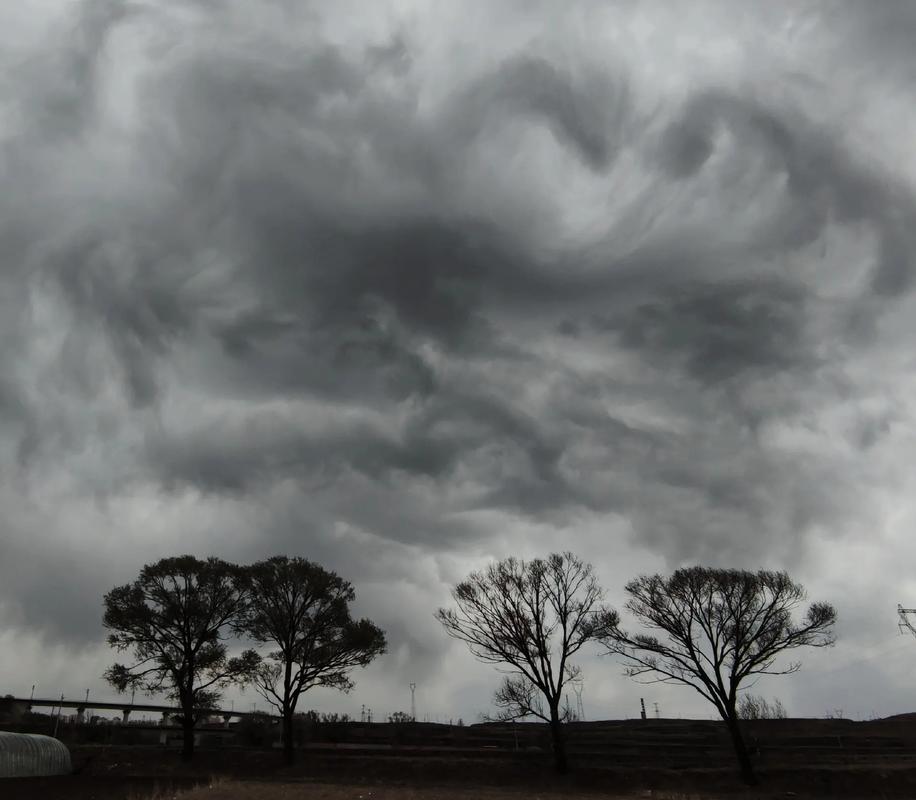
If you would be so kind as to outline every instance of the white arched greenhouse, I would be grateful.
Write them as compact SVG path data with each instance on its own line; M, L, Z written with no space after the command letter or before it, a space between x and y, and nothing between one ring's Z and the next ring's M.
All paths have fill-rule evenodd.
M14 733L0 731L0 779L7 777L24 777L62 775L69 774L72 770L69 750L62 742L49 736Z

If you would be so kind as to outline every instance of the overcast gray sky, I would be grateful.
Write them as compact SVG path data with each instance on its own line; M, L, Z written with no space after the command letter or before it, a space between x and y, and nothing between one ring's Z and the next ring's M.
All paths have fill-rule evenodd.
M318 3L301 0L34 0L0 7L0 692L113 696L99 676L112 659L101 625L101 595L159 557L187 552L246 562L281 552L317 560L355 583L358 607L388 632L390 653L360 674L350 696L316 691L303 706L358 714L363 703L382 713L409 708L408 682L417 682L418 714L469 720L485 709L500 676L446 637L431 615L457 580L493 559L571 549L594 564L613 606L622 607L626 579L689 564L785 569L839 611L838 646L806 655L801 673L756 686L797 715L883 716L916 708L916 640L897 635L895 604L916 606L916 354L916 157L912 146L916 120L916 4L873 2L414 0ZM584 655L586 717L635 717L640 695L670 717L713 714L690 689L634 686L614 660ZM264 701L230 692L237 706Z

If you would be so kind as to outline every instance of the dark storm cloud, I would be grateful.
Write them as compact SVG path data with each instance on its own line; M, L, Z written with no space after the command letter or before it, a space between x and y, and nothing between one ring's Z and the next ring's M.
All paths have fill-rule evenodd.
M364 142L377 159L397 153L397 139L413 140L422 156L422 196L478 145L488 117L541 116L595 169L608 165L606 90L589 97L541 60L513 60L456 96L445 118L463 121L451 131L394 116L374 98L362 55L350 59L318 42L291 63L256 61L216 46L173 64L148 88L170 111L167 129L153 119L143 138L171 182L151 217L117 219L125 227L116 239L70 244L57 258L61 285L71 302L105 324L136 404L154 401L159 363L178 348L214 340L224 355L206 366L214 386L240 392L326 398L362 405L408 401L404 430L375 431L356 422L317 434L299 431L297 421L211 421L191 433L148 430L147 455L164 485L246 493L291 476L335 475L348 468L375 479L399 473L444 480L466 461L483 470L481 452L495 454L477 503L535 516L570 505L596 505L560 466L576 467L575 441L561 405L523 423L509 391L491 392L482 406L480 394L460 390L424 352L424 342L439 348L440 358L475 361L496 386L506 347L522 352L514 320L580 316L600 328L619 331L617 344L715 389L724 379L737 384L737 401L718 396L719 412L743 416L740 385L769 370L805 384L801 369L818 363L805 336L813 289L785 278L755 276L735 258L778 257L817 239L829 219L867 221L881 237L871 286L878 295L905 287L909 264L882 180L846 163L838 147L795 115L719 92L698 94L660 142L678 180L703 177L715 128L725 126L736 138L726 162L763 157L770 171L787 176L781 203L736 246L716 231L686 233L681 242L652 236L636 250L572 280L575 249L557 258L524 247L525 231L448 216L415 202L400 205L393 214L340 188L341 173L364 181L352 149ZM652 487L697 493L705 510L764 517L764 503L712 473L691 480L642 456L629 462L648 489L597 507L653 518ZM201 248L213 247L222 286L233 286L232 304L188 288ZM526 352L528 380L557 367ZM628 447L610 431L603 438L610 453ZM348 110L336 116L323 108L334 97ZM750 273L748 278L721 280L725 270ZM664 449L687 448L684 441L668 440ZM740 444L723 440L716 445L726 451Z
M873 227L880 241L872 274L871 288L878 296L891 297L908 288L913 276L913 224L916 219L916 205L909 188L845 148L834 132L823 130L805 118L804 113L792 108L777 109L748 98L718 92L701 92L688 103L682 118L671 126L663 139L662 160L676 178L683 179L700 171L711 153L715 132L723 128L732 134L745 155L762 154L768 161L767 167L774 175L785 178L785 204L771 225L761 229L765 239L758 244L777 253L815 241L830 220L845 224L862 221Z
M578 78L565 74L555 65L541 58L521 57L504 62L493 74L487 74L468 90L453 118L462 133L484 134L484 122L489 118L510 116L519 113L532 115L546 120L553 130L575 149L593 170L605 169L616 154L621 129L628 118L628 99L626 83L617 76L592 68Z
M140 218L128 209L94 221L94 230L58 244L52 266L70 300L105 326L137 404L149 403L156 395L155 360L201 325L221 342L231 361L248 363L242 381L269 390L332 390L339 381L345 394L356 390L357 373L371 383L383 363L391 366L380 387L399 396L414 390L430 391L431 370L376 318L389 309L412 333L434 337L452 347L487 336L485 321L474 317L481 289L507 259L498 237L485 229L475 236L466 224L427 218L416 207L392 221L348 219L350 199L339 192L339 173L354 169L351 148L365 142L381 158L389 157L405 131L393 129L392 109L360 97L368 91L363 63L352 63L320 43L290 66L205 50L187 63L181 60L147 89L155 104L141 135L142 153L170 183L159 195L156 185L140 187ZM209 324L200 317L221 299L195 294L192 285L202 249L227 262L216 267L243 298L240 309L217 308ZM551 102L563 100L563 83L554 76L547 96L531 103L582 145L578 111L587 112L586 98L578 98L579 109L550 110ZM524 79L529 70L547 70L546 65L510 64L507 93L524 104L528 95L542 92L541 82ZM423 141L440 171L449 160L451 141L435 130ZM353 100L352 116L328 120L316 106L338 95ZM481 118L490 112L474 90L469 91L461 119ZM328 141L299 142L302 126ZM82 69L76 87L90 95L89 73Z
M134 10L129 5L109 0L92 0L78 4L52 32L48 50L41 53L32 53L14 67L13 75L20 85L28 85L29 91L9 98L23 115L22 151L31 151L56 144L64 144L94 124L99 114L99 74L109 36L121 21L130 19Z
M866 7L854 2L844 3L844 12L841 18L854 44L864 56L863 60L869 68L879 69L885 79L911 81L916 74L910 45L916 32L916 8L907 0L883 0ZM848 47L850 42L846 40L840 45Z
M31 565L28 569L7 567L3 572L3 604L7 624L39 632L47 637L49 644L81 645L101 639L102 592L110 588L105 569L87 554L66 544L50 547L38 562L23 531L8 530L8 538L3 547L4 559L7 563Z
M809 312L805 307L808 291L802 286L780 281L753 281L735 285L723 283L681 287L663 292L658 296L617 317L592 319L591 323L599 330L617 331L624 347L647 351L660 360L669 360L683 353L683 365L687 373L706 383L715 384L746 372L761 371L780 372L815 366L815 361L805 340L804 323Z

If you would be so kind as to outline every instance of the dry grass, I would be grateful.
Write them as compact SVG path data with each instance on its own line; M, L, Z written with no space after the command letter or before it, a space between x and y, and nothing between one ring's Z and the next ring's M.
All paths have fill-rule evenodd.
M649 791L620 795L501 789L371 786L307 783L265 783L250 781L216 781L210 785L177 794L149 797L142 800L471 800L580 800L595 800L602 797L620 800L703 800L700 795L690 795L674 792L655 792Z
M155 787L153 790L140 793L132 791L127 794L125 800L183 800L201 797L207 797L212 800L223 795L217 793L223 790L229 791L234 786L242 786L238 783L218 776L211 776L206 785L194 790L179 790ZM197 794L202 791L207 794ZM240 795L241 798L249 795ZM225 796L231 798L231 794Z

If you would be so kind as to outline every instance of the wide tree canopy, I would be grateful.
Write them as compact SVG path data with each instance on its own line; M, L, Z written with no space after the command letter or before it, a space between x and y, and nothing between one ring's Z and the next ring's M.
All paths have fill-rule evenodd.
M247 604L247 594L240 584L238 568L216 558L200 559L186 555L161 560L142 569L138 578L132 583L116 587L105 595L103 624L110 631L108 643L121 651L132 651L134 659L130 664L115 664L106 671L105 677L119 692L134 687L150 693L165 692L181 705L184 732L183 755L188 759L193 753L193 729L198 719L215 705L222 689L229 683L249 678L259 658L252 650L236 658L229 658L225 640Z
M254 640L273 648L255 673L255 686L259 693L278 710L283 719L283 738L286 757L291 761L293 754L292 720L300 696L310 688L320 686L349 691L353 684L351 674L354 668L367 665L386 648L385 634L368 619L353 620L349 609L356 595L352 585L335 573L305 559L277 556L247 567L244 572L244 582L251 601L238 624L240 630Z

